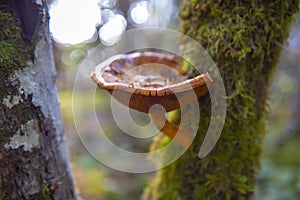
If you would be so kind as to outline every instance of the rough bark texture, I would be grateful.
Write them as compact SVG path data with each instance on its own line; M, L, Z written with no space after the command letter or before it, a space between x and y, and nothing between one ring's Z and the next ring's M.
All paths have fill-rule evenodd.
M13 12L16 8L7 5L7 1L1 1L0 18L0 131L0 199L76 199L69 164L68 152L64 133L60 115L59 104L57 97L56 78L56 73L53 61L51 40L48 28L48 16L45 1L39 1L10 1L12 2L19 2L14 6L27 5L26 9L22 9L22 12L36 12L40 17L40 23L32 23L25 20L23 14ZM23 26L34 26L25 30ZM23 18L18 20L15 16ZM37 11L33 9L40 9Z
M174 163L158 172L155 179L143 194L143 199L161 199L165 200L188 199L248 199L253 198L255 176L260 164L261 145L264 133L264 124L266 112L266 105L269 83L280 53L282 44L288 35L289 25L298 9L299 1L293 0L259 1L260 0L213 1L209 0L197 1L184 0L180 14L182 21L182 31L198 41L208 52L216 63L223 78L227 94L227 113L226 122L221 137L213 151L206 158L198 159L198 152L204 136L199 133L192 145L184 155ZM199 129L202 133L206 131L210 117L209 99L202 101L201 118ZM154 146L162 145L158 142Z

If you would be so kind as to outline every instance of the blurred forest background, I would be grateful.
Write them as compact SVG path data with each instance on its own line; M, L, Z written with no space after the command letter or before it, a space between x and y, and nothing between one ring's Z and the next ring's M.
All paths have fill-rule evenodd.
M121 172L107 167L91 156L80 141L74 123L72 111L72 97L73 83L79 66L82 60L89 55L90 51L98 45L113 45L124 31L137 27L143 27L152 26L180 30L180 24L178 18L181 0L121 0L54 0L49 2L50 20L50 30L53 36L53 48L58 75L59 98L61 102L61 109L71 155L72 169L76 187L80 198L91 200L97 199L108 200L139 199L144 187L153 177L154 173L142 174L133 174ZM300 161L299 157L300 147L300 43L300 13L298 19L293 26L287 43L279 44L283 49L277 71L274 75L272 85L270 89L269 110L269 116L262 160L262 167L257 180L256 193L256 199L265 199L280 200L291 199L300 200ZM110 139L120 147L137 152L147 151L151 140L141 142L134 140L122 133L113 122L110 106L110 97L106 92L97 90L95 106L98 118L102 123L102 127ZM83 112L81 124L87 136L90 130L99 127L89 122L90 116ZM84 111L85 107L85 93L89 91L83 90L81 98L76 100L81 102L78 109ZM133 112L133 116L142 123L147 123L148 118Z

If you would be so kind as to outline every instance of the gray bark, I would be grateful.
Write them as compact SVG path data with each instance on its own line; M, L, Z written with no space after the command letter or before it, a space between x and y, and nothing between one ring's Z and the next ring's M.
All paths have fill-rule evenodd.
M50 34L48 28L48 19L44 16L44 20L36 31L36 40L34 44L34 61L28 60L27 65L21 69L14 69L12 73L7 73L10 76L1 76L0 93L0 191L0 199L76 199L69 163L69 155L60 114L59 103L57 95L56 78L56 71L54 66ZM0 66L4 74L9 67Z

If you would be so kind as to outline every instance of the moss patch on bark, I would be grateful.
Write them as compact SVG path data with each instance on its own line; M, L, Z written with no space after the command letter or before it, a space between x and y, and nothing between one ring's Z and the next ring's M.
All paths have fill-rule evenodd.
M29 44L25 42L22 38L22 30L20 27L20 22L15 16L7 4L7 1L1 1L0 4L0 104L4 104L5 99L11 102L13 97L19 98L19 102L20 101L24 102L17 105L12 108L12 111L15 115L20 116L19 119L26 119L22 116L25 114L21 111L28 109L30 105L31 97L25 99L25 94L20 94L18 87L20 84L17 79L9 80L16 70L21 70L27 66L27 61L32 57L34 50L34 44ZM2 119L0 125L3 125L0 131L0 140L8 142L9 138L17 131L15 126L4 126L9 122ZM24 123L27 121L23 121L20 123ZM28 120L31 119L31 115Z
M22 31L20 27L20 22L9 9L6 5L1 5L6 9L0 9L0 81L0 88L4 88L8 87L7 78L16 70L24 68L26 66L26 62L32 57L34 51L33 46L35 45L27 44L22 38ZM5 91L1 89L0 96L2 99L5 95Z
M3 11L4 10L0 10L0 49L1 53L0 56L0 61L1 71L8 71L4 69L11 68L12 68L10 71L26 66L26 62L29 57L28 48L21 36L22 30L21 31L19 20L16 19L12 13Z
M290 23L294 19L294 15L298 10L299 0L279 0L270 2L245 0L241 1L184 0L180 14L182 25L182 32L197 40L208 52L218 67L225 84L227 96L227 117L221 137L213 151L205 158L199 159L198 154L204 135L200 135L207 129L210 118L210 108L209 97L201 101L200 105L206 105L201 107L201 120L198 134L192 145L184 155L174 163L158 172L155 180L144 192L143 199L173 199L248 199L253 196L256 173L260 165L261 144L264 134L264 125L266 112L266 104L269 84L281 51L281 45L288 36ZM153 148L160 146L160 142L156 140ZM184 47L184 40L181 48L187 51L192 51Z

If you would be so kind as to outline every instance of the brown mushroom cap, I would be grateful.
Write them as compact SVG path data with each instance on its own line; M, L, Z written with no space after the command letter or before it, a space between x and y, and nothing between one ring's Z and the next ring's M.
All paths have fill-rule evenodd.
M180 61L180 58L166 54L154 52L145 52L143 53L135 53L122 55L121 57L104 67L97 66L91 76L92 78L97 84L99 88L104 89L111 93L118 101L125 105L142 112L148 113L151 106L158 104L162 105L167 112L178 109L183 105L189 103L194 100L192 95L196 95L198 98L206 94L208 90L204 79L211 80L208 74L203 74L191 79L184 79L182 75L178 72L178 66ZM141 74L142 78L138 81L137 78ZM177 72L174 73L175 69Z

